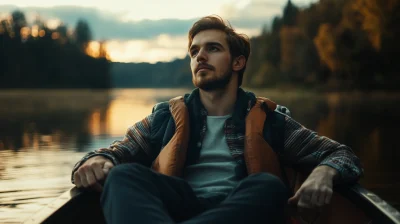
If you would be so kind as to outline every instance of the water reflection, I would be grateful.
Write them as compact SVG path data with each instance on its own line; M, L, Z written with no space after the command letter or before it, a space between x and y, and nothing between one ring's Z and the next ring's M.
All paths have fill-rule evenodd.
M89 124L91 116L94 112L105 113L110 104L110 95L108 91L101 91L67 90L54 91L50 90L24 91L9 91L0 93L0 101L3 106L0 110L0 149L17 150L28 147L32 150L38 150L40 146L66 144L74 141L79 149L90 141L91 131Z
M0 92L0 128L0 222L20 222L72 186L69 180L72 167L87 151L107 146L113 141L122 137L128 127L150 113L152 106L156 103L187 92L183 89L119 89L111 91L56 90L37 91L27 90ZM316 94L309 92L263 91L255 90L258 95L267 96L277 102L290 108L295 119L307 127L316 130L319 134L330 137L353 148L364 164L366 175L362 180L362 184L393 204L398 206L400 196L397 191L400 187L400 168L395 165L400 156L396 125L399 124L400 107L397 103L400 96L381 94Z
M151 110L154 103L186 92L185 90L161 90L137 89L135 90L97 91L77 90L42 90L34 91L30 90L6 91L0 92L0 103L5 106L0 108L0 223L20 223L43 206L72 186L70 182L70 173L73 166L87 151L107 146L113 141L121 138L128 127L148 114Z

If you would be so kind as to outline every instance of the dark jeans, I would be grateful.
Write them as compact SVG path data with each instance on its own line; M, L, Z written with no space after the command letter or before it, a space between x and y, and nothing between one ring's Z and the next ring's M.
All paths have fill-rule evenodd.
M107 178L101 198L101 203L106 221L113 224L119 223L144 224L163 223L161 224L181 222L186 224L201 223L227 223L231 224L238 223L284 223L284 210L289 196L289 192L283 183L275 176L265 173L253 174L243 179L232 191L227 197L202 199L196 197L192 189L186 181L180 178L163 175L153 171L146 167L136 164L125 164L114 167Z

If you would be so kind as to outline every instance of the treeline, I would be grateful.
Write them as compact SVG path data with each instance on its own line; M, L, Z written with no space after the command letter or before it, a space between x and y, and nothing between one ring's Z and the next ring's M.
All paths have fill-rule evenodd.
M400 85L400 64L398 60L400 49L400 0L322 0L302 9L297 7L289 0L283 11L283 15L274 19L270 29L264 29L262 35L252 39L252 55L244 81L245 85L255 87L271 87L279 85L293 85L309 87L315 87L326 90L379 89L387 89L398 90Z
M154 64L146 63L112 63L111 67L112 81L112 87L125 88L146 88L150 87L157 88L180 87L193 87L190 66L190 61L189 57L182 59L177 59L171 62L159 62Z
M0 21L0 88L110 88L110 83L109 62L105 51L101 49L96 58L88 55L90 54L88 46L91 40L91 34L89 26L85 21L81 20L77 23L75 28L72 33L68 33L67 27L63 24L54 29L47 27L44 22L39 19L35 20L32 26L28 27L24 13L20 11L14 11L11 16L11 19L5 19Z

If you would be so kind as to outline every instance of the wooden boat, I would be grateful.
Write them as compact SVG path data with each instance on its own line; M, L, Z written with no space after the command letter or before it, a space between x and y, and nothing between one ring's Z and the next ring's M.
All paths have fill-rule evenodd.
M400 224L400 212L372 192L364 188L359 183L351 186L341 187L334 189L334 194L332 198L331 204L324 208L318 213L314 210L307 213L297 214L292 214L289 223L296 224L308 223L341 224L369 224L373 223L380 224ZM74 223L78 224L83 223L105 223L99 202L100 193L79 190L74 187L66 192L28 219L24 223L28 224L45 223L43 224L54 223L60 224L67 223Z

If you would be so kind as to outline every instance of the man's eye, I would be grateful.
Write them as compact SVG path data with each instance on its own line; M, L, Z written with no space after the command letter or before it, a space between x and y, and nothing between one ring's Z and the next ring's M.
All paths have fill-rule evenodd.
M218 51L218 48L214 46L210 46L209 49L209 51Z
M198 52L197 50L194 50L190 52L190 53L192 57L196 55Z

